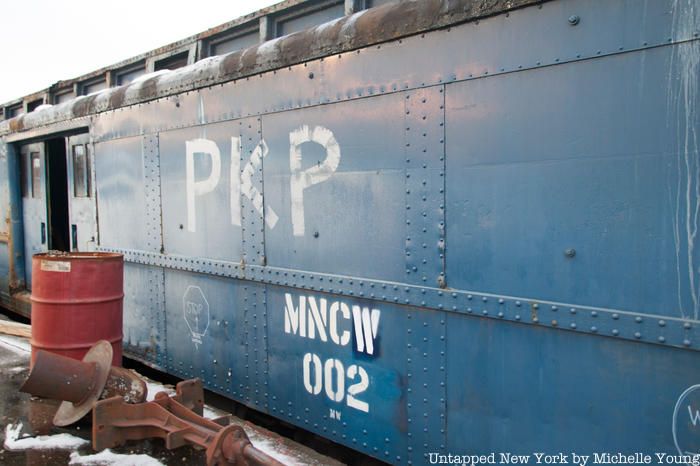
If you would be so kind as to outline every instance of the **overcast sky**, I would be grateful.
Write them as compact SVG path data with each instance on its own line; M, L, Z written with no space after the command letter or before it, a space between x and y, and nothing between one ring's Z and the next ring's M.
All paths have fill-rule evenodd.
M3 62L0 68L0 104L46 88L57 81L73 78L197 33L278 2L278 0L200 0L185 2L166 0L121 0L114 2L87 0L15 0L2 5L0 17L0 40Z

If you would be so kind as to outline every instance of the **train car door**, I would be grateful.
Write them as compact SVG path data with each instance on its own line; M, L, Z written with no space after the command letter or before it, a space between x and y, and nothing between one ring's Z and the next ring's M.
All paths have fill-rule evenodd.
M96 246L97 237L96 222L96 208L93 172L93 155L88 133L66 138L68 159L69 215L71 250L76 251L93 251Z
M32 256L37 253L47 251L48 232L46 192L46 166L45 147L44 142L26 145L21 147L20 152L21 162L20 166L23 215L25 269L27 289L31 289L32 263Z

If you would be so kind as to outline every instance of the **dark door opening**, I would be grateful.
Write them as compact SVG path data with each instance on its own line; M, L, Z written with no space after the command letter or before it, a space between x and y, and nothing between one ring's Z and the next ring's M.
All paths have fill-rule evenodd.
M48 200L49 246L50 250L70 251L68 193L66 144L64 138L57 138L46 141L47 187Z

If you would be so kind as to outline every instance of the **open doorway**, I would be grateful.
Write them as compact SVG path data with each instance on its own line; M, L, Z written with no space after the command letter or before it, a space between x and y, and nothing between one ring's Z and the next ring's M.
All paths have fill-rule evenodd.
M46 141L47 154L46 158L48 219L49 243L47 247L51 250L70 251L69 221L68 188L66 147L65 138L57 138Z

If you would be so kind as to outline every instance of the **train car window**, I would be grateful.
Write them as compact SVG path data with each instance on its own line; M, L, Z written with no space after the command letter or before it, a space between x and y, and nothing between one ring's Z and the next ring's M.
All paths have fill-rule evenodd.
M31 194L31 186L32 184L30 154L25 152L21 154L20 172L20 178L22 194L22 197L29 198Z
M39 152L30 152L32 180L31 189L33 199L34 198L41 198L41 158Z
M90 197L91 188L90 183L90 164L89 159L85 145L74 145L72 149L73 171L74 197Z

